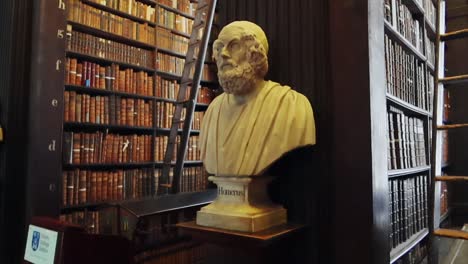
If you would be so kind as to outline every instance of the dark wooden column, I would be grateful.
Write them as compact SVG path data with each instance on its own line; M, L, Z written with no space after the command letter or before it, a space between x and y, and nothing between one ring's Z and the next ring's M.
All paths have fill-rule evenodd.
M389 223L387 165L386 164L386 112L385 89L383 0L360 1L356 0L330 0L330 41L332 70L331 97L333 121L330 128L333 144L331 151L333 164L331 176L334 184L332 208L332 227L330 232L333 239L334 263L367 263L372 264L389 263L388 229Z
M19 263L22 258L24 243L25 239L23 235L25 230L26 184L26 169L25 165L27 154L27 124L28 110L30 64L32 7L34 1L26 0L5 0L0 2L0 122L4 131L4 142L0 144L0 263Z

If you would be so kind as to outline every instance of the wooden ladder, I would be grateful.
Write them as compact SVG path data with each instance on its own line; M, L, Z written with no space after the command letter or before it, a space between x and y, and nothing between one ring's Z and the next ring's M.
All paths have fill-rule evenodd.
M468 85L468 75L453 76L445 77L445 42L457 39L468 37L468 29L460 30L452 32L445 32L445 24L446 0L438 0L437 19L437 37L436 42L437 56L435 85L433 111L432 140L431 162L432 168L431 174L432 178L431 185L431 218L430 230L434 236L438 236L451 238L468 240L468 232L457 230L439 228L439 223L434 223L436 196L435 194L437 181L454 182L468 182L468 176L457 176L453 175L447 176L441 176L441 146L440 142L442 130L448 130L466 128L468 127L468 123L454 124L443 124L442 117L442 101L444 89L450 89L462 85ZM464 58L462 55L460 59Z
M181 179L183 170L188 141L191 131L191 126L196 105L201 78L212 25L217 0L199 0L191 2L199 3L198 4L186 55L185 62L180 82L180 86L175 106L168 142L164 158L162 173L160 181L160 190L162 194L175 193L179 192L180 179ZM179 143L177 152L175 165L173 161L175 146ZM181 134L180 142L177 141L177 134ZM179 129L182 124L182 130ZM187 99L187 91L189 93Z

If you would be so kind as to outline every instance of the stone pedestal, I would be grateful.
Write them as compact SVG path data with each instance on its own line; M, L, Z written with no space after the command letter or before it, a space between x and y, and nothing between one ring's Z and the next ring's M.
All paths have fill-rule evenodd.
M245 232L256 232L278 225L283 224L287 222L287 217L286 210L280 205L273 204L270 200L267 193L267 186L273 177L221 177L213 176L208 178L218 186L218 195L215 201L211 204L202 208L197 214L196 223L199 225Z

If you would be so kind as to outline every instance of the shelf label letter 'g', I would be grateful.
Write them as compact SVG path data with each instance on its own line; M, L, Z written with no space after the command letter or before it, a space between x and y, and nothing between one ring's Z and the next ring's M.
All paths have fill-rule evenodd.
M58 3L58 8L63 10L67 9L65 7L65 2L63 0L59 0Z

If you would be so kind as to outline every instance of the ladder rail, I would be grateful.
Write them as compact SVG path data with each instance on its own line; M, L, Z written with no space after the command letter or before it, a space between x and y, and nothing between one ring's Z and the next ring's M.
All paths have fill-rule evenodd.
M215 12L215 8L217 0L209 0L209 5L203 30L203 34L201 43L201 48L198 49L198 59L195 66L194 76L191 87L190 96L187 107L186 106L185 121L183 127L181 140L177 154L176 164L175 165L173 182L172 187L172 193L176 193L179 192L180 186L180 179L181 179L184 166L185 157L193 119L193 115L197 101L200 83L209 40ZM198 26L195 22L193 27ZM197 29L198 32L201 29Z
M215 10L216 0L210 0L199 1L189 42L189 46L186 54L184 68L181 77L179 91L175 105L169 137L164 159L162 174L162 180L163 184L161 186L166 188L165 192L177 193L180 188L180 178L182 175L187 147L188 141L191 131L191 126L195 109L207 47ZM180 142L177 150L175 166L172 171L172 184L170 177L177 136L179 133L179 129L181 122L183 125L182 133L180 137ZM190 83L191 85L188 101L187 99L187 90ZM203 30L201 42L199 39L200 30ZM182 113L185 108L185 115L182 120ZM189 78L190 73L194 73L193 78ZM198 47L198 53L195 58L195 51ZM205 2L209 1L209 5ZM198 26L203 25L203 27Z
M440 74L443 74L443 67L440 60L444 59L441 53L441 44L440 39L441 31L446 31L442 28L446 24L441 22L446 20L442 19L443 13L442 11L443 7L443 0L437 0L436 30L435 53L435 59L434 84L432 110L432 124L431 133L432 137L430 154L431 154L430 160L431 164L429 188L430 188L428 200L429 201L428 208L429 213L428 216L428 226L430 237L428 241L428 247L432 254L429 254L429 263L434 263L438 262L435 252L434 245L434 229L440 225L435 220L435 211L436 199L435 195L436 189L436 185L435 176L440 174L437 167L438 155L437 147L438 141L438 131L437 129L439 120L439 110L440 106L439 101L439 82ZM442 73L440 69L442 65Z

